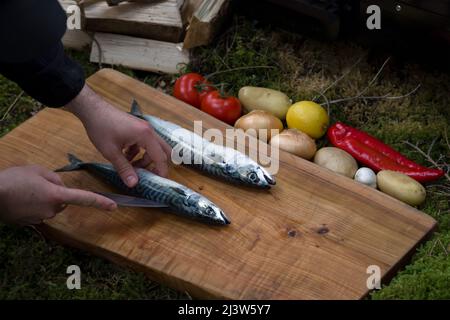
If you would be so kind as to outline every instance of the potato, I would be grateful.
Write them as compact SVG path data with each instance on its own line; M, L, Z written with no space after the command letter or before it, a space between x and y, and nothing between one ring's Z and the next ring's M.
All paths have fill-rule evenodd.
M320 166L327 168L337 173L348 177L353 178L358 168L357 162L350 154L343 150L333 147L326 147L317 151L314 158L314 162Z
M418 182L412 178L402 173L388 170L383 170L377 173L377 181L379 189L383 192L389 195L410 205L415 206L419 205L425 201L426 195L426 191L424 187Z
M279 91L267 88L246 86L240 89L238 95L239 100L247 111L258 110L262 110L267 111L271 113L280 119L284 120L287 112L292 103L292 102L287 95Z
M300 157L308 160L312 158L316 152L316 145L315 141L306 134L296 129L288 129L283 131L279 134L273 137L270 141L271 146L288 152Z

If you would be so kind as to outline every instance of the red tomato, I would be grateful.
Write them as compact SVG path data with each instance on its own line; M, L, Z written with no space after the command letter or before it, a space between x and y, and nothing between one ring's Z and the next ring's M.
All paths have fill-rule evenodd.
M230 97L222 96L219 91L213 91L205 95L201 103L201 110L233 126L235 122L241 115L242 111L241 105L239 101L236 97L228 96Z
M217 89L215 87L211 86L209 82L204 82L199 91L198 90L199 104L199 108L201 107L201 103L204 97L209 93L213 91L217 91Z
M201 102L201 98L208 92L215 90L214 87L210 86L205 78L199 74L195 73L189 73L184 75L177 79L174 86L174 90L173 94L176 98L185 102L195 107L200 108Z

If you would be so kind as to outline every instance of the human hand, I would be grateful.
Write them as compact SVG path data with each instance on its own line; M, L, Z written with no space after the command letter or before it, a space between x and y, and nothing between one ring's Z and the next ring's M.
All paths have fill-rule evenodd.
M164 177L168 175L168 167L167 163L170 158L171 152L170 146L160 137L156 133L150 125L145 121L121 111L109 104L87 86L86 84L82 91L66 108L78 117L82 122L90 139L97 149L107 160L111 162L126 185L132 187L136 185L138 181L138 177L130 161L140 152L140 148L145 150L143 157L138 161L133 164L138 167L147 167L152 161L155 165L153 172Z
M110 211L118 208L115 202L107 198L92 192L76 189L66 188L57 173L36 165L29 166L13 167L0 171L0 220L12 224L25 225L38 224L46 219L50 219L63 210L70 204L97 208Z

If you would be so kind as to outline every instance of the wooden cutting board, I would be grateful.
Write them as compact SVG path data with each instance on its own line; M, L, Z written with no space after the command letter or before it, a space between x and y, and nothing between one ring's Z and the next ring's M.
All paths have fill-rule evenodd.
M188 293L194 297L238 299L359 299L367 294L368 267L375 265L380 268L383 280L387 280L403 264L414 249L432 230L436 223L432 218L388 196L287 153L281 153L277 185L270 190L259 190L229 184L182 166L171 166L170 178L198 191L209 198L224 210L233 222L228 227L213 227L152 209L121 208L112 213L78 207L70 207L41 227L45 234L59 241L144 272L153 279ZM0 168L35 163L54 169L67 163L66 153L71 152L86 160L104 161L89 141L80 122L68 112L55 109L44 109L0 140ZM103 69L88 79L89 85L114 105L128 111L132 98L136 98L146 112L174 122L189 129L193 129L193 120L203 120L203 127L226 130L226 125L202 112L125 75L111 69ZM67 186L99 191L113 190L86 172L72 172L61 174Z

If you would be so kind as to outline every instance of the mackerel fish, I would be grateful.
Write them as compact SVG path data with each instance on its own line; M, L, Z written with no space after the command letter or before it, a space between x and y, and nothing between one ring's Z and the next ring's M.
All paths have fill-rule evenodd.
M143 113L136 100L133 100L130 114L145 120L151 125L158 135L164 139L173 149L175 152L185 159L186 153L188 161L183 161L183 163L196 168L207 173L235 183L250 186L261 188L270 188L271 185L275 185L275 179L262 167L256 162L244 154L232 148L218 145L207 140L193 132L183 128L171 122L149 115Z
M57 172L65 172L85 169L132 196L144 198L159 203L167 205L171 211L179 215L201 221L209 224L222 225L230 224L230 220L222 210L212 202L205 197L186 187L174 181L164 178L144 169L136 168L136 171L139 178L138 184L132 188L126 186L112 165L99 163L87 163L82 161L72 154L68 154L69 164L62 168L55 170Z

